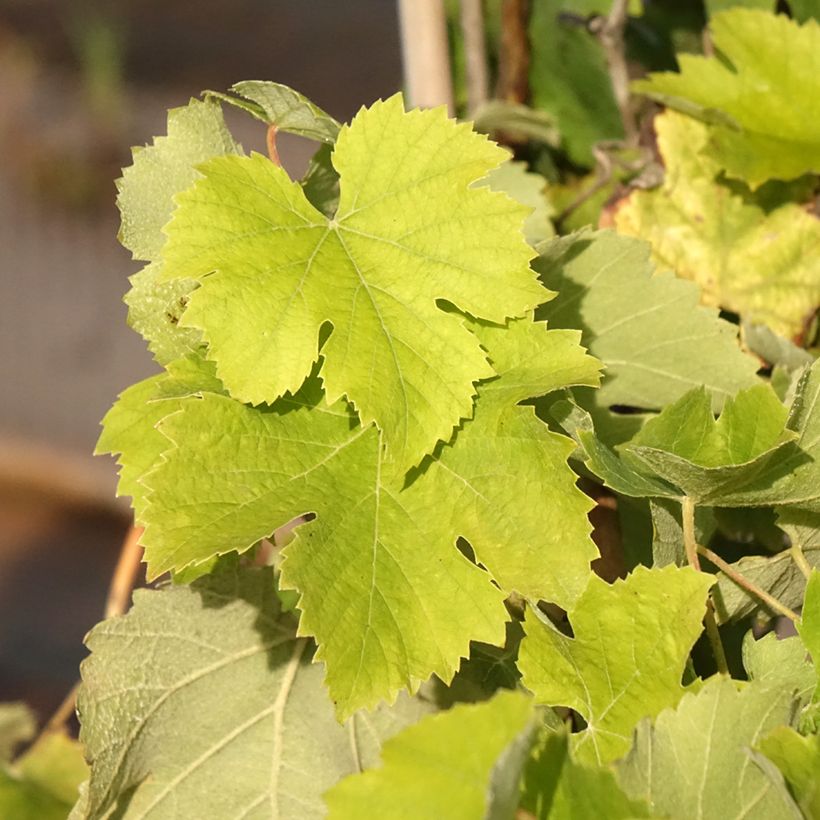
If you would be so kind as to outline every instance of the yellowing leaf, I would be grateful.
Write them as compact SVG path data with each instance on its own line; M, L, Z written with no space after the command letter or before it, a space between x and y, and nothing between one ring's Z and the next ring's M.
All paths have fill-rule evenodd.
M573 736L575 753L579 762L607 763L624 754L630 747L632 731L642 717L657 715L662 709L677 704L685 691L680 682L689 653L701 632L707 592L714 580L709 576L673 566L651 570L640 567L625 579L610 586L595 575L569 615L575 638L569 638L530 610L526 620L526 633L518 657L524 685L533 692L538 703L566 706L578 711L587 723L585 731Z
M701 285L704 301L743 315L748 321L764 323L773 330L788 337L798 336L820 301L820 221L797 204L789 202L770 208L760 195L750 194L719 179L720 165L710 152L708 127L691 118L668 111L655 119L659 148L666 165L666 177L660 190L633 192L616 211L615 220L618 231L651 241L655 263Z
M649 79L635 84L635 88L670 106L702 118L710 123L710 143L719 163L732 176L742 178L755 188L769 179L794 179L808 172L820 172L820 28L813 19L801 26L787 17L756 10L735 9L715 15L709 23L716 55L709 57L682 54L678 56L680 73L651 74Z
M344 396L356 406L362 424L377 421L391 458L406 469L414 465L472 411L475 381L494 375L479 344L459 316L442 312L436 300L446 300L473 316L499 322L524 313L548 297L528 267L531 253L520 231L527 209L499 193L470 185L506 159L506 152L469 128L448 120L443 109L405 113L400 95L362 110L339 134L332 161L340 176L340 201L335 218L328 219L309 203L302 188L263 156L218 158L200 167L204 178L178 197L164 252L165 276L199 279L180 324L201 329L219 376L233 397L255 404L268 403L299 388L319 356L320 328L329 322L333 331L322 349L321 375L330 403Z

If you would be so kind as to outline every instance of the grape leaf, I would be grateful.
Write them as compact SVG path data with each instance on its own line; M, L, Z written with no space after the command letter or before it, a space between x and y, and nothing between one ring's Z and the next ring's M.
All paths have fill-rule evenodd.
M740 487L723 493L720 500L721 506L793 506L807 512L820 512L820 401L820 364L816 362L804 372L797 385L789 413L787 428L797 433L797 438L784 457L777 460L756 477Z
M78 786L88 775L80 744L61 733L52 732L44 735L21 757L13 763L0 767L0 816L12 820L65 820L77 798Z
M707 14L711 17L716 14L734 7L739 7L754 8L771 12L775 11L776 0L705 0L705 6Z
M814 690L817 678L814 667L807 657L806 649L800 638L795 636L783 639L778 638L772 631L756 641L751 630L744 636L742 647L743 665L750 679L771 688L776 688L791 691L798 701L805 701Z
M674 112L667 112L655 119L659 148L667 169L663 186L653 191L634 191L616 208L615 223L620 232L651 241L655 263L701 285L704 302L738 313L751 322L759 322L790 338L803 333L805 323L820 301L820 220L793 201L770 206L761 194L755 195L719 179L720 165L708 150L709 130L706 124Z
M480 184L486 184L491 190L503 192L522 204L532 208L532 212L525 221L523 228L525 238L530 245L535 246L555 235L555 230L550 220L554 212L547 199L545 191L547 184L546 179L539 174L528 171L526 164L521 162L507 161L492 171Z
M157 430L158 422L180 408L179 399L205 392L224 393L209 363L195 355L169 364L167 372L141 381L124 390L102 421L103 430L95 448L95 454L119 454L117 462L120 467L117 495L131 495L138 520L143 516L146 489L139 480L158 463L162 453L169 448L168 439Z
M92 764L87 811L96 818L118 805L126 817L177 817L181 806L187 816L324 817L321 792L337 780L373 760L383 739L424 714L430 707L417 700L402 699L394 709L352 717L345 727L335 721L333 707L321 685L321 669L310 663L310 644L295 637L295 624L282 615L270 569L242 569L232 560L190 586L136 591L132 610L125 616L97 625L86 640L92 656L82 666L83 682L80 694L81 736Z
M196 329L179 327L179 321L191 291L196 286L193 280L183 279L161 282L158 277L161 266L153 262L129 278L131 287L123 299L129 309L128 324L146 340L149 349L158 363L164 365L197 349L201 344L201 333Z
M192 99L187 106L169 110L167 121L167 135L155 138L151 146L133 149L133 164L124 169L122 178L117 182L117 203L122 219L119 237L123 245L132 252L134 258L149 262L158 262L165 239L162 229L168 221L174 206L173 196L189 187L199 176L195 166L213 157L237 153L241 150L228 131L219 105Z
M628 820L650 816L646 803L630 799L623 793L610 769L584 766L574 761L569 749L569 738L565 730L547 734L525 769L521 807L538 820L586 820L593 817L605 817L609 820Z
M240 108L265 123L274 125L279 130L330 144L336 140L341 126L337 121L300 93L283 84L269 81L242 81L231 86L231 90L236 96L219 92L209 91L203 92L206 97L218 100Z
M726 397L757 383L755 359L742 353L735 342L735 327L718 318L715 310L698 306L698 288L667 273L652 273L649 244L609 232L583 232L540 246L540 256L534 265L546 287L559 291L559 296L539 309L536 317L548 320L551 328L571 327L583 329L582 343L606 365L606 375L597 400L602 405L624 405L646 409L658 409L676 400L693 387L705 385L712 391L715 409L719 409Z
M712 413L711 400L704 388L695 388L647 422L629 444L626 451L652 472L681 489L681 493L702 504L718 503L722 494L757 475L786 454L785 448L798 437L794 431L786 429L787 411L769 385L761 383L727 399L720 416L716 422Z
M797 630L813 661L817 677L817 685L813 697L814 702L820 702L820 571L813 569L806 585L804 600L800 621L797 625Z
M350 777L333 787L325 796L331 820L358 820L364 816L392 818L446 817L450 820L512 816L495 808L499 795L489 786L498 776L497 767L511 766L514 771L513 785L517 788L522 760L516 755L505 755L512 745L529 747L527 740L532 735L533 707L531 699L519 692L501 691L488 701L478 704L458 704L446 712L430 716L384 743L381 766Z
M598 141L623 138L623 125L615 100L603 50L593 36L583 29L569 25L558 18L564 4L561 0L543 0L532 7L529 29L530 41L537 46L532 50L529 75L533 107L553 115L561 135L563 148L572 162L582 166L593 165L592 149Z
M721 676L709 680L699 692L686 694L676 708L663 711L652 726L648 718L638 725L634 747L628 756L618 764L618 776L624 790L633 797L647 799L653 812L673 820L744 818L785 818L794 816L784 796L749 757L748 748L753 746L774 727L789 722L792 696L789 692L753 683L744 686Z
M151 146L133 149L133 165L125 169L118 183L117 204L121 213L120 241L138 259L152 263L130 278L131 289L124 299L129 308L129 325L144 338L158 362L164 364L195 349L200 343L200 331L179 327L179 319L195 282L189 279L166 282L160 281L160 253L166 238L162 231L174 207L173 196L192 184L199 175L195 166L217 155L241 153L241 149L228 132L219 105L192 100L187 106L168 111L167 136L157 137Z
M533 692L538 703L567 706L580 713L588 725L584 731L573 736L574 753L580 763L608 763L628 751L631 731L642 717L656 715L665 707L675 705L684 693L681 680L689 652L701 632L707 592L715 579L687 568L669 567L651 570L640 566L624 580L610 586L594 575L569 616L575 638L565 636L530 609L526 618L526 634L518 657L524 685Z
M813 21L799 25L785 16L738 8L715 15L709 24L716 55L709 57L682 54L678 56L680 73L653 74L646 80L635 83L634 88L669 106L710 122L710 146L720 164L730 175L744 180L755 188L770 179L794 179L808 172L820 172L820 94L817 87L820 74L820 27Z
M570 605L584 588L595 553L585 516L592 504L575 486L575 477L566 462L572 443L550 432L520 400L572 383L595 383L598 363L577 346L578 333L546 331L543 325L520 319L503 328L474 326L501 376L481 386L475 415L448 445L442 445L410 482L384 462L379 432L372 426L361 428L343 402L327 408L315 378L292 399L282 399L270 408L253 408L214 394L183 401L158 427L169 442L161 460L141 481L152 492L140 517L150 576L205 561L217 554L246 549L292 519L312 511L318 519L299 528L300 537L284 550L283 577L286 586L300 590L303 632L318 637L319 657L328 663L328 684L342 715L435 674L449 681L470 639L493 643L503 642L505 611L488 575L466 561L456 549L457 535L468 538L478 559L503 589Z
M219 376L233 397L252 403L270 402L301 385L319 355L319 330L328 321L334 330L322 349L321 375L331 403L345 395L356 407L363 425L376 420L393 459L406 469L414 465L471 412L475 381L494 375L477 341L458 316L441 312L435 300L446 299L472 315L497 322L522 314L548 297L528 267L531 254L520 232L526 209L500 193L469 185L505 160L507 153L465 126L448 121L443 109L405 113L400 94L363 110L341 131L332 156L340 177L340 204L334 219L328 220L308 202L302 189L264 156L218 158L200 167L205 177L177 198L178 206L167 228L164 276L201 279L179 324L202 329Z
M802 737L790 727L781 726L774 729L769 735L761 740L758 747L778 768L784 775L797 802L805 817L811 818L820 816L820 735Z

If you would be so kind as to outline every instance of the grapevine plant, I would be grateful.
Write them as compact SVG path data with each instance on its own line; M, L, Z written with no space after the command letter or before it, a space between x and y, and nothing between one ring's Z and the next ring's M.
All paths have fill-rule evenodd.
M441 109L408 110L400 94L362 109L344 126L295 91L272 82L244 82L169 112L167 133L136 153L118 185L122 243L144 264L126 298L132 326L145 338L162 372L125 390L105 418L98 451L118 455L120 494L131 496L151 588L135 592L132 610L91 630L78 701L80 743L49 733L3 770L0 803L28 816L82 818L457 818L820 818L820 368L813 357L811 318L820 300L820 228L811 204L820 170L820 29L814 22L737 8L711 18L712 55L680 57L679 71L650 74L636 89L656 101L657 158L666 172L653 183L622 181L599 215L609 229L571 229L591 197L551 225L545 196L566 197L569 176L551 184L506 149ZM580 169L595 139L542 88L532 98L553 115L570 162ZM222 119L224 106L237 107L268 125L270 155L245 154ZM274 137L281 130L320 143L304 179L294 181L278 163ZM31 730L19 706L0 709L0 755ZM601 560L588 515L603 510L617 542Z

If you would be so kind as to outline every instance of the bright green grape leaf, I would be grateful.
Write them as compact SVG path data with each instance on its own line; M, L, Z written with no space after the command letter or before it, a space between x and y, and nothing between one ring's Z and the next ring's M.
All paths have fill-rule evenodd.
M816 361L801 377L796 387L786 427L798 434L794 446L790 446L783 456L770 463L761 473L740 487L721 493L720 506L793 506L807 512L820 512L820 365Z
M146 489L139 480L158 463L161 456L170 446L168 439L157 430L157 423L180 408L179 399L204 392L224 393L209 363L197 356L169 363L167 372L139 382L124 390L102 421L103 430L96 445L95 454L118 454L117 462L120 468L117 494L131 496L139 520L144 509Z
M655 263L701 285L703 302L738 313L751 322L758 322L789 338L799 336L820 300L820 221L796 202L785 202L771 208L761 194L755 195L719 179L721 165L708 150L709 128L696 120L670 110L655 119L659 150L667 168L662 187L649 191L634 191L617 208L614 220L619 232L651 241Z
M815 567L812 571L807 583L801 615L801 619L797 626L798 633L812 658L818 676L818 680L813 699L816 702L820 702L820 572Z
M587 729L573 737L574 752L580 763L609 763L629 750L632 731L641 718L658 714L663 708L676 705L685 691L681 682L688 655L701 632L707 593L714 580L711 576L670 566L662 569L639 567L625 579L610 585L594 575L569 616L575 638L567 637L532 611L527 612L526 633L518 657L524 685L533 692L538 703L566 706L578 711L587 723Z
M299 185L290 181L284 171L262 156L219 158L200 167L205 177L177 199L179 205L168 228L164 275L201 279L180 324L202 329L219 376L233 397L252 403L270 402L301 385L319 355L319 330L330 321L334 332L322 348L322 378L331 403L345 395L356 407L363 425L376 420L393 459L406 469L415 464L472 411L475 381L494 375L479 345L459 316L442 312L435 301L443 298L474 316L498 322L522 314L550 296L538 284L527 263L532 255L520 231L526 209L500 193L470 185L506 159L506 152L469 128L448 120L443 109L405 113L400 94L363 110L340 132L332 160L340 175L340 204L335 217L329 221L309 203Z
M695 388L647 422L626 448L626 453L657 475L681 489L681 495L687 495L699 504L719 504L724 492L731 491L783 459L787 446L798 437L794 431L786 429L787 411L769 385L761 383L727 399L720 417L715 421L711 408L712 402L704 388Z
M12 764L0 768L0 817L16 820L64 820L77 800L79 784L89 775L80 745L75 741L60 733L51 733L45 735L20 758Z
M726 397L757 383L755 359L742 353L735 341L736 328L719 318L715 310L698 306L699 288L668 273L654 273L649 260L650 245L609 231L584 232L541 245L539 258L534 264L546 287L559 291L559 295L536 313L537 317L548 320L551 328L571 327L583 329L582 343L606 365L606 374L598 400L603 406L622 405L646 409L660 409L693 388L704 384L712 393L715 409L719 409Z
M583 589L595 554L586 517L592 502L575 487L575 477L566 462L572 443L554 434L517 401L573 383L596 383L598 363L577 346L578 332L546 331L543 325L520 319L503 328L475 325L475 330L502 376L480 386L475 415L448 445L440 446L405 487L405 477L386 466L377 429L359 427L344 403L326 407L315 379L298 394L269 408L253 408L214 394L186 401L158 429L171 443L161 462L141 482L151 490L151 502L140 518L147 525L142 539L151 576L234 550L243 551L299 515L311 512L318 515L284 551L283 576L286 586L300 590L303 632L318 637L320 658L328 663L328 684L342 714L436 674L449 681L470 640L501 643L504 635L503 593L513 591L570 606ZM477 558L504 591L495 589L489 576L463 558L455 547L458 535L469 539Z
M650 816L648 806L643 802L629 799L620 788L610 768L584 766L573 760L569 747L569 738L565 730L546 734L525 769L521 808L538 820L588 820L595 817L604 817L608 820L629 820Z
M810 697L815 687L817 679L813 664L808 660L805 646L799 636L780 639L772 631L756 641L751 630L744 636L742 647L743 665L750 679L771 688L784 689L792 692L798 701L803 702Z
M22 702L0 703L0 764L10 761L17 746L32 739L36 733L37 723L34 715L28 707Z
M187 106L171 110L168 115L167 136L157 137L149 147L134 149L134 160L118 182L118 204L122 220L120 239L135 257L152 263L130 278L132 287L124 299L129 308L128 319L130 326L144 338L158 362L164 364L195 349L200 341L200 331L179 327L179 319L195 282L189 279L170 282L159 281L159 257L166 238L161 229L169 219L174 206L173 197L192 184L199 175L195 166L213 157L242 152L228 131L218 104L192 100Z
M381 766L350 777L333 787L325 796L331 820L359 820L363 817L382 817L397 820L425 817L472 820L479 817L500 818L513 815L493 810L497 794L490 786L498 776L496 767L511 765L517 772L513 782L516 787L523 760L504 754L521 739L532 736L534 711L531 699L521 692L503 691L484 703L456 705L446 712L433 715L406 729L384 744Z
M532 49L529 76L533 108L547 112L554 117L561 135L563 149L575 164L588 167L593 164L592 149L596 142L623 138L623 125L615 100L603 50L591 34L575 25L567 24L558 18L564 4L561 0L544 0L533 5L530 18L529 33Z
M279 130L330 144L336 140L341 126L337 121L300 93L283 84L269 81L243 81L232 85L230 90L237 96L207 90L203 95L238 107L267 124L272 124Z
M751 819L770 820L794 817L787 799L752 761L747 751L776 726L789 722L792 704L791 693L753 683L744 685L719 676L707 682L698 692L685 695L676 708L663 711L652 726L648 719L639 723L633 749L618 766L618 776L623 789L633 797L647 799L653 812L673 820L690 820L693 816L704 820Z
M531 208L532 212L525 222L523 228L525 238L530 245L535 246L555 235L555 230L550 220L554 213L547 199L546 192L547 180L539 174L528 172L526 163L508 161L492 171L480 184L486 184L491 190L504 192L517 201Z
M795 563L789 552L785 551L772 556L746 556L731 564L733 568L761 588L771 594L785 605L791 608L799 607L803 599L806 585L805 576ZM765 604L752 597L722 573L717 573L718 584L714 594L715 608L718 619L721 623L742 618L754 613L760 613L770 618L777 614ZM805 558L811 566L820 567L820 548L805 551Z
M159 264L151 263L129 278L131 288L123 299L129 308L128 324L147 341L149 349L158 363L164 365L197 349L201 343L201 333L196 329L179 327L179 320L187 304L189 294L196 284L191 280L158 281Z
M321 683L322 669L310 662L310 644L295 637L295 622L282 616L271 569L242 569L232 560L190 586L136 591L132 610L125 616L97 625L86 640L92 656L82 666L83 683L79 700L83 741L92 764L88 808L90 816L98 817L120 805L124 818L178 818L181 806L188 817L323 817L322 792L339 779L375 759L382 740L425 714L431 707L405 697L392 709L353 716L346 726L339 725Z
M820 735L803 737L789 727L783 726L776 728L758 744L758 749L774 763L783 774L794 797L805 817L810 818L820 817Z
M763 10L763 11L774 12L776 4L776 0L705 0L704 6L709 17L726 10L737 7L742 7Z
M707 57L679 54L680 73L660 73L634 84L634 88L669 106L710 121L710 149L728 174L744 180L755 188L771 178L790 180L809 172L820 172L820 27L812 20L800 26L785 16L738 8L714 16L709 23L716 56Z
M169 219L174 206L174 196L192 185L199 175L195 167L212 157L238 153L242 150L228 133L219 104L191 100L187 106L169 110L167 122L167 136L156 137L151 146L133 149L133 165L124 169L122 178L117 183L117 203L122 219L120 241L138 259L148 262L158 261L165 239L162 229Z

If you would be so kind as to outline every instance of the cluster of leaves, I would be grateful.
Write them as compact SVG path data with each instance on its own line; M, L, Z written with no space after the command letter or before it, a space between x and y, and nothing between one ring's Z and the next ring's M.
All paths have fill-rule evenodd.
M151 580L171 574L153 589L136 592L132 611L91 630L78 705L86 772L76 744L52 732L11 763L11 749L31 734L30 718L17 707L0 710L0 803L22 817L64 816L84 778L71 817L580 817L817 817L820 813L820 371L811 350L813 313L820 299L817 217L806 203L816 190L820 136L805 91L816 83L820 28L760 10L723 10L710 21L714 56L680 57L680 73L652 74L640 87L668 107L654 119L664 178L591 203L619 231L585 229L553 238L550 197L562 194L536 170L572 163L560 185L590 163L601 142L623 136L603 57L589 32L554 27L560 13L604 13L606 3L548 2L535 7L531 25L551 45L533 53L533 104L554 118L560 140L532 150L530 167L443 110L406 111L400 95L371 105L343 126L300 95L275 83L247 82L169 112L167 134L137 152L119 184L122 243L144 264L127 297L130 323L146 340L163 372L125 390L105 419L98 450L118 454L121 493L132 497ZM300 182L261 154L246 156L224 125L224 105L322 144ZM593 496L618 510L618 578L610 583L594 573ZM776 616L795 625L792 636L760 635ZM598 66L582 83L572 66Z

